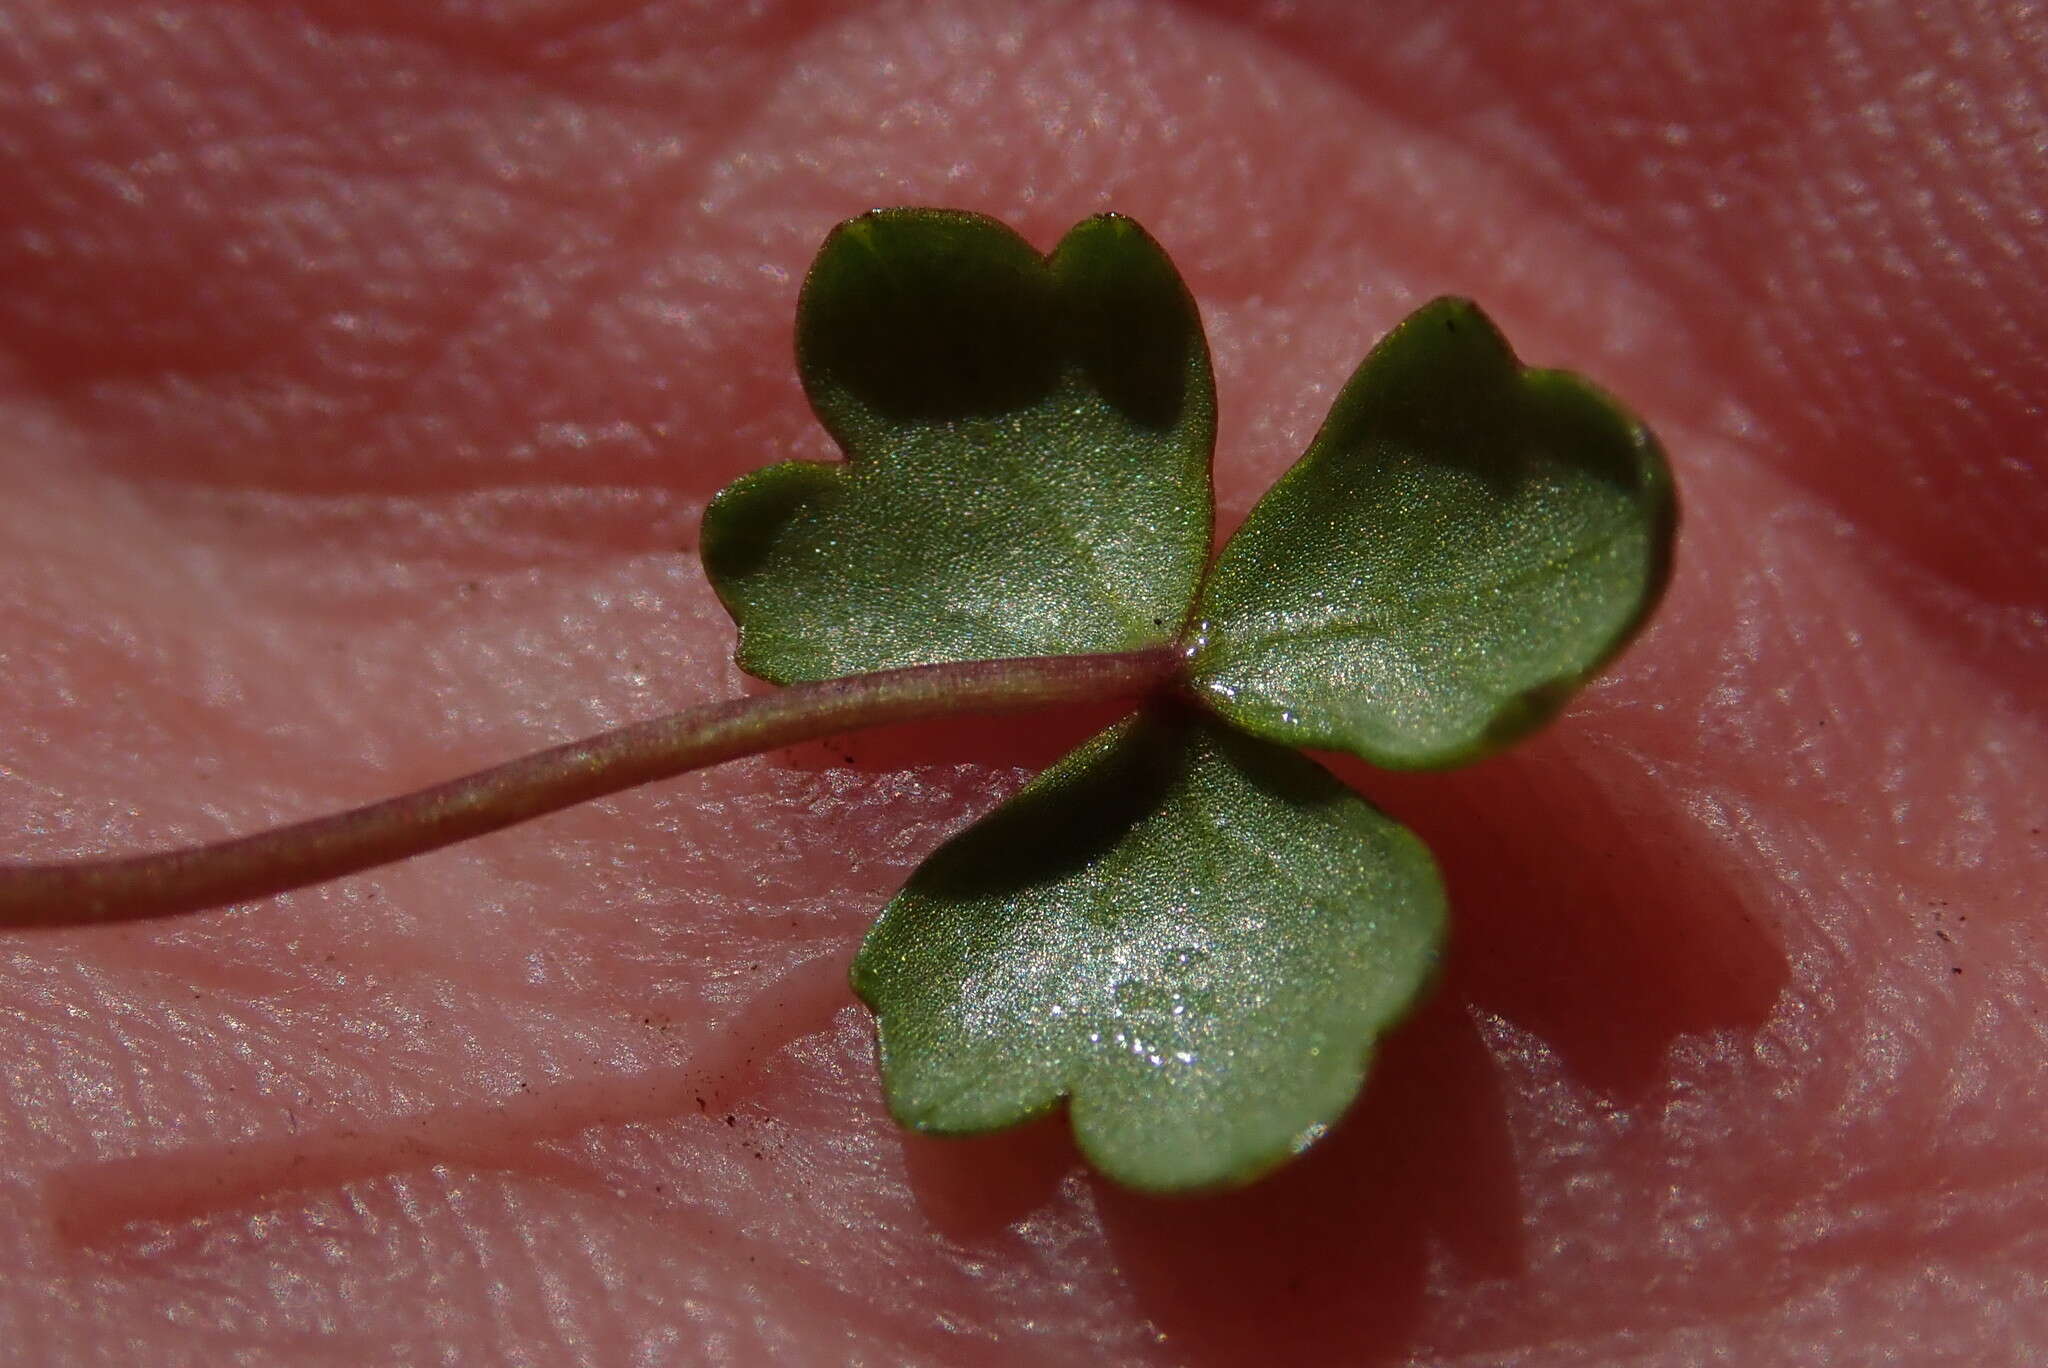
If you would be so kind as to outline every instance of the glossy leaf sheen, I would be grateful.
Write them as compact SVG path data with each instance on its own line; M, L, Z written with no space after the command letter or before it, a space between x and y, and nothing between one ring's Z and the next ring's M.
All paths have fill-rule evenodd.
M1621 648L1652 608L1666 580L1676 504L1661 452L1645 429L1586 382L1560 371L1524 370L1490 321L1467 300L1441 299L1419 310L1376 347L1345 387L1309 451L1258 504L1219 558L1204 589L1193 672L1197 689L1217 712L1258 735L1287 744L1343 750L1393 768L1446 767L1483 756L1545 722L1586 678Z
M947 210L881 210L840 225L823 246L803 289L798 320L798 365L813 408L847 454L845 463L788 462L745 475L707 509L702 540L706 572L741 628L740 665L762 678L791 683L907 665L1014 656L1126 651L1172 641L1180 632L1209 548L1214 401L1208 354L1195 307L1165 253L1131 220L1107 214L1079 223L1047 258L994 219Z
M1306 1146L1345 1109L1359 1087L1373 1040L1408 1009L1431 975L1445 919L1443 893L1431 858L1419 841L1307 759L1182 711L1146 713L1097 737L929 859L887 909L858 954L853 983L879 1016L882 1065L891 1109L907 1127L957 1134L1010 1126L1069 1098L1076 1141L1100 1171L1134 1188L1176 1190L1246 1181Z
M888 1102L904 1125L940 1134L997 1130L1067 1102L1078 1143L1098 1169L1131 1187L1167 1191L1245 1182L1314 1141L1357 1093L1375 1040L1409 1010L1431 977L1443 931L1445 897L1421 842L1283 743L1349 750L1385 766L1440 766L1480 756L1539 724L1635 631L1663 588L1674 521L1672 491L1656 442L1618 406L1572 375L1524 369L1476 306L1440 299L1401 324L1359 367L1308 452L1255 509L1204 580L1214 408L1208 358L1194 306L1164 254L1130 221L1107 216L1080 223L1046 259L992 219L934 210L889 210L843 224L820 251L799 306L799 360L808 396L848 460L779 465L743 478L713 501L704 524L706 570L741 626L741 665L791 683L909 664L1118 651L1189 640L1189 701L1161 701L1088 743L925 862L868 935L854 966L855 988L877 1013Z

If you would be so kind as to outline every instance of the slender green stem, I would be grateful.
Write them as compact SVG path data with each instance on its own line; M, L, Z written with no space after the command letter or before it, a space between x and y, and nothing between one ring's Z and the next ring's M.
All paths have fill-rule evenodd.
M511 826L595 798L739 757L869 727L947 715L1020 711L1049 705L1137 696L1165 687L1182 663L1179 651L1164 648L1125 654L1029 658L918 666L789 687L769 694L721 701L544 751L412 793L252 835L186 849L58 864L0 866L0 927L57 927L151 919L242 902L355 873Z

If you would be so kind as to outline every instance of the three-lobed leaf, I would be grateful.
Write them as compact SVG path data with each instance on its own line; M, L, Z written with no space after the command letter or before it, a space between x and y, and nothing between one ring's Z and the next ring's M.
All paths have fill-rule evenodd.
M1676 514L1657 443L1619 406L1573 375L1524 368L1476 305L1439 299L1403 323L1361 363L1308 452L1260 502L1206 574L1214 403L1206 346L1192 302L1165 254L1129 220L1106 215L1080 223L1047 258L991 219L943 210L891 210L847 222L827 240L802 292L797 347L807 395L848 460L777 465L742 478L713 501L704 521L705 568L741 628L740 663L758 676L790 682L903 665L1187 644L1186 698L1159 701L1087 744L928 859L878 921L855 958L854 986L876 1012L888 1105L906 1127L957 1135L1011 1126L1067 1101L1078 1144L1101 1171L1133 1187L1164 1192L1245 1182L1306 1146L1340 1115L1361 1085L1374 1044L1414 1003L1433 974L1445 918L1441 881L1418 840L1287 745L1347 750L1387 767L1445 766L1484 755L1541 723L1637 630L1664 586Z
M1194 303L1162 250L1131 219L1105 214L1079 223L1047 258L994 219L950 210L878 211L844 223L828 237L803 288L798 313L798 366L814 410L848 456L844 463L788 462L748 474L723 491L706 510L702 544L706 573L741 627L739 664L759 677L791 683L906 665L1016 656L1113 652L1163 644L1179 635L1209 550L1212 506L1208 474L1216 414L1208 354Z

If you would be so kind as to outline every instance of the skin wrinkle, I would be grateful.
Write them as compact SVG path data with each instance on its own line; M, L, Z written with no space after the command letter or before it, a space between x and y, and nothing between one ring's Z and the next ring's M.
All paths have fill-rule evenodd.
M601 213L608 228L595 236L606 238L608 251L591 242L577 243L565 251L562 240L594 235L560 231L535 237L528 255L507 260L498 243L505 235L525 230L531 214L502 213L505 233L484 240L472 256L487 263L466 311L439 318L427 340L434 352L391 368L387 383L366 385L358 374L339 398L357 413L408 411L422 406L435 388L449 389L447 373L473 374L478 323L524 292L536 268L565 263L575 267L573 291L550 309L554 315L582 319L592 301L619 297L623 274L639 269L640 254L624 249L638 232L653 236L658 212L694 197L692 188L707 172L689 171L683 180L664 183L669 162L642 156L627 160L643 183L624 202L631 206L622 223L615 214L620 198L616 185L594 186L557 206L585 218ZM196 369L190 348L181 348L135 372L145 378L169 361L172 376L185 383L214 370L230 373L246 365L249 355L216 356L210 342ZM418 301L439 314L445 314L452 274L445 263L423 268L422 280L431 290L414 289L398 297L399 302ZM304 488L306 464L301 462L266 479L261 467L229 477L237 488L259 487L279 480L287 488ZM392 471L381 469L349 488L388 494L393 488ZM649 116L643 142L658 147L675 134ZM545 182L518 182L513 187L519 194L552 198ZM89 384L96 389L112 377L97 357ZM374 249L380 268L389 270L391 243L381 240ZM267 100L264 113L291 111L292 99ZM502 194L502 177L480 176L476 183ZM388 177L389 148L380 147L377 176ZM465 488L466 473L449 476L452 487ZM416 249L406 252L408 264L424 254ZM435 174L445 185L445 164ZM331 164L321 165L322 175L332 174ZM388 308L392 302L387 293L379 305ZM563 345L557 328L553 342Z
M1335 383L1410 285L1446 266L1431 240L1457 214L1499 213L1509 184L1520 250L1454 263L1484 300L1517 270L1522 255L1567 302L1648 287L1665 306L1739 320L1660 340L1651 329L1610 354L1588 341L1607 327L1561 304L1553 314L1522 307L1509 330L1530 354L1570 361L1642 405L1681 463L1689 509L1683 601L1597 710L1580 709L1508 771L1517 803L1488 799L1503 772L1437 777L1440 832L1462 821L1496 822L1526 891L1492 882L1500 850L1467 842L1458 912L1469 929L1448 992L1537 1024L1483 1045L1447 1016L1395 1044L1374 1085L1397 1114L1367 1107L1301 1175L1190 1214L1129 1202L1068 1176L1071 1155L1042 1137L1003 1138L963 1150L902 1140L873 1116L863 1023L789 1047L817 1070L755 1094L779 1111L815 1182L781 1197L752 1155L723 1165L712 1152L677 1149L701 1196L685 1217L600 1195L482 1180L457 1204L446 1175L356 1180L338 1191L237 1208L107 1250L51 1254L47 1218L30 1194L51 1161L82 1146L108 1158L196 1137L202 1124L283 1134L281 1098L255 1095L233 1055L165 1017L158 1039L185 1042L145 1091L133 1059L87 1020L67 1027L94 1041L73 1082L112 1100L89 1129L18 1092L9 1137L33 1114L45 1129L17 1160L8 1223L12 1296L40 1313L21 1322L23 1361L81 1359L110 1332L131 1332L176 1362L168 1326L186 1335L186 1361L327 1351L360 1362L349 1332L369 1308L413 1311L437 1295L447 1338L479 1358L517 1356L529 1335L622 1359L629 1344L728 1345L735 1361L836 1361L880 1289L973 1327L989 1362L1046 1360L1086 1349L1136 1363L1256 1361L1256 1350L1294 1350L1310 1361L1759 1363L1912 1349L1924 1362L1995 1363L2041 1343L2039 1191L2028 1188L2039 941L2022 894L2037 884L2039 729L2018 720L2038 671L2026 576L1932 585L1888 534L1946 522L1958 506L1907 492L1897 466L1869 462L1852 528L1815 461L1873 429L1857 388L1892 376L1921 404L1917 432L1946 421L1925 400L1951 382L1924 346L1883 348L1887 314L1855 311L1855 290L1897 300L1900 277L1847 270L1803 294L1787 266L1853 221L1818 198L1797 211L1821 218L1813 235L1758 245L1773 223L1754 208L1781 187L1827 178L1783 159L1740 163L1748 134L1772 103L1738 98L1764 64L1724 55L1774 54L1745 12L1694 21L1683 6L1591 15L1532 7L1470 23L1443 6L1440 31L1412 65L1399 64L1412 17L1390 7L1356 35L1385 51L1362 73L1354 42L1292 40L1297 62L1230 24L1177 28L1176 62L1279 70L1283 103L1343 132L1360 167L1377 147L1423 130L1430 181L1452 210L1436 215L1419 185L1384 200L1386 216L1424 225L1409 242L1369 216L1356 196L1332 204L1295 260L1327 272L1313 286L1290 266L1262 279L1237 242L1209 244L1188 223L1249 241L1294 241L1259 222L1262 197L1289 192L1294 174L1276 142L1250 188L1180 174L1173 143L1117 153L1078 111L1058 145L1004 124L1001 75L980 126L948 122L941 92L888 163L834 151L846 130L794 121L737 133L719 145L790 157L758 173L705 274L730 294L712 299L689 324L739 356L654 340L647 354L672 365L683 447L669 449L709 487L739 468L797 453L821 454L786 373L791 284L757 289L749 273L762 261L796 272L826 224L872 200L921 199L1031 215L1035 242L1094 208L1104 185L1165 240L1186 268L1211 321L1226 414L1220 465L1248 491L1290 454L1260 412L1293 411L1310 427ZM539 916L552 947L628 996L659 976L665 1001L687 1002L711 977L690 956L741 983L768 941L732 944L717 935L724 903L764 923L780 898L849 950L860 921L959 815L935 792L893 836L901 845L856 888L838 892L840 830L803 818L785 786L750 782L689 813L657 803L586 815L573 841L396 876L376 902L223 917L210 934L181 936L188 954L242 936L253 962L320 981L320 959L339 933L352 947L378 943L401 916L442 953L417 970L421 981L448 976L464 945L435 926L509 943L510 909ZM201 658L212 609L178 602L178 580L132 589L126 623L71 676L67 701L41 698L26 742L1 689L9 738L0 792L40 839L93 844L101 811L203 804L227 821L297 795L314 803L331 778L317 762L280 772L280 734L316 757L323 739L353 771L351 718L295 714L288 684L256 689L229 710L156 708L166 652ZM646 713L607 676L610 634L644 629L580 612L556 632L537 630L565 595L512 599L460 637L425 633L332 677L369 686L361 723L403 746L413 725L441 738L505 727L505 712L587 708ZM365 1108L393 1083L376 1066L379 1049L402 1052L410 1101L458 1096L474 1056L518 1059L548 1032L483 1014L500 972L517 976L521 957L438 994L427 982L364 984L354 1010L379 1025L337 1072ZM155 409L176 445L150 446L151 423L74 407L84 458L50 457L8 475L62 485L110 442L161 452L166 475L209 446L282 446L292 425L329 421L260 410L249 392L218 401L251 425L194 425L168 390ZM1728 937L1724 903L1775 929L1785 964L1764 964L1763 1007L1709 995L1684 1011L1652 1001L1695 991L1675 951L1662 952L1658 918ZM330 446L385 453L394 485L423 477L438 442L494 451L499 432L561 416L469 414L462 389L431 400L453 426L431 431L343 418L287 456L322 466ZM1122 80L1162 59L1147 26L1178 24L1174 11L1139 6L1047 10L1046 31L1072 34L1068 81L1079 92L1103 43L1129 54ZM20 942L13 953L86 964L104 986L93 995L62 979L19 1000L26 1028L37 1012L140 998L126 983L155 940ZM1905 1201L1946 1151L1948 1180L1980 1163L2013 1174L2006 1216L1936 1230ZM883 9L820 29L858 32L865 46L812 41L803 60L829 72L837 62L848 120L889 103L858 63L896 53L906 9ZM593 392L593 364L523 370L569 334L546 326L490 337L449 370L504 368L518 405L531 389ZM40 681L42 644L105 631L106 588L66 587L40 618L7 617L9 674ZM691 616L651 666L662 687L711 698L731 688L715 617ZM1200 106L1162 68L1150 96L1182 142L1254 147L1262 114L1227 128L1232 86ZM1862 349L1846 389L1822 390L1810 413L1784 416L1786 391L1755 374L1787 356ZM1897 308L1967 342L1998 337L1966 271ZM2024 436L2014 397L2040 388L2035 354L1978 355L2008 377L1982 420L1987 438ZM587 926L615 915L675 929L674 956L649 972ZM866 1325L903 1362L958 1360L961 1341L903 1315ZM1907 1033L1896 1084L1854 1091L1863 1030L1876 1020ZM1545 784L1551 767L1580 764L1644 851L1615 854L1597 808ZM1813 103L1846 109L1908 93L1865 63L1856 87L1815 66ZM1584 949L1574 973L1519 921L1555 920L1551 943L1582 933L1570 907L1525 905L1559 888L1587 892ZM2000 834L1974 870L1936 853L1973 798ZM1880 172L1913 170L1913 142L1875 145L1850 118L1826 125L1830 138ZM565 999L557 1035L562 1066L589 1070L608 1035ZM1007 60L962 12L942 61L1002 73ZM612 452L560 451L560 478L627 484ZM1429 1065L1464 1048L1505 1099L1491 1116L1482 1094ZM1747 659L1729 659L1728 694L1710 699L1713 645L1763 621ZM1865 1233L1824 1248L1777 1234L1801 1211ZM1732 328L1762 306L1782 322L1790 300L1813 317L1759 346ZM654 1163L660 1150L620 1130L590 1139L619 1169ZM411 719L406 689L375 682L432 660L431 717ZM1955 28L1978 10L1935 11L1886 31L1894 45ZM1528 245L1569 219L1573 242L1603 234L1616 254L1592 265L1587 253ZM1618 1083L1599 1069L1598 1029L1640 1036ZM748 1260L785 1240L810 1261L761 1281ZM248 552L246 606L294 572ZM1756 539L1758 512L1798 505L1823 515ZM1584 61L1534 62L1529 45L1556 28ZM1950 1094L1950 1070L1989 1072L1990 1101ZM1783 753L1811 743L1814 785L1787 785ZM654 61L691 35L655 36L609 71ZM1929 250L1925 232L1872 235L1910 263ZM69 302L82 326L120 335L88 291ZM135 752L122 766L69 763L65 746ZM275 1031L261 1048L290 1051L291 998L271 1002ZM2039 290L2006 276L1999 303L2020 315ZM1216 302L1243 296L1287 301L1218 320ZM604 362L627 339L580 332L574 340ZM1543 1078L1604 1080L1578 1105ZM1725 840L1695 813L1722 788ZM1662 124L1690 130L1691 146L1654 153ZM164 536L168 558L179 543L232 535L180 526ZM80 563L102 561L82 497ZM657 118L696 108L668 90L649 97ZM1458 148L1493 178L1452 182ZM1961 1027L1984 1003L2005 1004L2000 1025ZM325 651L348 623L339 614L303 647ZM159 1109L145 1124L122 1114L124 1091ZM651 400L598 395L643 423ZM1893 211L1879 195L1856 211L1882 227ZM1667 1084L1691 1100L1662 1130ZM1225 1309L1256 1308L1263 1345ZM594 864L604 882L599 907L577 875ZM1765 1070L1751 1057L1767 1038L1786 1042ZM1340 251L1346 237L1384 245L1380 257ZM1605 1125L1633 1122L1633 1147L1606 1139ZM269 668L214 651L210 669ZM1893 790L1881 807L1860 806L1879 776ZM386 1342L436 1352L414 1327ZM1865 6L1860 32L1904 8ZM148 79L178 78L175 44ZM211 753L214 778L194 780L193 752ZM856 772L876 789L892 782L890 766ZM1601 895L1603 873L1619 862L1629 872Z
M692 1113L692 1099L714 1088L729 1091L748 1077L754 1059L776 1052L766 1041L825 1031L838 1004L843 967L835 954L816 955L759 992L722 1022L720 1048L691 1054L680 1071L670 1066L596 1081L563 1080L519 1085L506 1097L444 1105L385 1120L341 1120L251 1142L176 1145L162 1152L58 1167L49 1181L52 1216L66 1239L88 1245L108 1241L132 1223L184 1219L382 1175L447 1166L471 1173L499 1171L544 1178L595 1192L607 1189L584 1163L550 1148L591 1128L665 1121ZM794 997L802 1013L793 1017L784 1007Z
M1905 431L1963 416L1947 393L1917 394L1883 408L1892 393L1870 384L1867 361L1815 335L1811 320L1829 317L1830 305L1886 311L1886 321L1931 329L1942 351L1916 357L1911 334L1885 336L1884 372L1936 360L1935 375L1958 391L2011 389L1996 382L2018 364L2038 369L2039 344L2018 320L2010 291L1954 278L1987 229L1976 214L1954 221L1971 235L1957 239L1943 225L1958 171L1985 163L1962 155L1940 131L1921 141L1828 135L1831 111L1888 99L1912 132L1928 121L1919 96L1902 92L1891 69L1902 42L1887 23L1901 16L1883 6L1842 7L1835 22L1812 15L1825 67L1773 36L1770 62L1719 65L1708 80L1723 80L1735 69L1775 83L1791 107L1759 151L1731 145L1706 167L1728 173L1725 190L1699 222L1708 234L1705 253L1692 235L1651 235L1637 259L1665 278L1665 296L1678 300L1754 299L1759 308L1749 332L1706 349L1717 373L1747 377L1752 407L1776 407L1780 449L1817 443L1828 459L1799 461L1781 455L1781 467L1799 478L1840 472L1816 486L1856 513L1867 534L1887 536L1921 563L1982 594L2014 582L2039 581L2039 546L2012 517L2037 502L2025 484L1991 479L1998 464L1983 457L2003 445L1974 432L1960 441L1938 433L1920 443L1936 463L1958 458L1978 480L1937 480L1930 470L1901 469L1922 491L1939 496L1985 488L1967 501L1985 524L1963 517L1920 517L1908 528L1888 509L1874 517L1855 429ZM1789 217L1807 276L1746 279L1733 268L1746 239L1789 215L1773 206L1763 175L1782 164L1804 199ZM1915 42L1910 46L1925 75L1905 88L1960 91L1945 102L1949 118L1982 111L1981 85L1998 85L2001 72L1958 73L1973 54L1944 44ZM1626 177L1647 162L1604 155L1565 190L1585 210L1608 201L1589 184L1601 177ZM1864 234L1883 236L1899 227L1924 230L1910 241L1917 272L1878 272L1876 263L1903 253L1857 250ZM2039 202L2038 162L2033 195L2011 181L2010 158L2001 158L1991 180L2015 206ZM1564 79L1540 90L1556 108L1533 110L1538 120L1560 120L1580 80ZM2010 89L2028 90L2043 57L2036 42L2031 65L2015 56ZM1681 99L1672 124L1697 137L1705 114ZM1969 538L1967 550L1947 551L1928 540L1929 529L1953 530ZM2017 395L2001 407L2010 420L2040 414L2040 401ZM1957 305L1990 308L1990 320L1957 327ZM1741 349L1774 364L1768 374L1727 360ZM1608 226L1609 233L1641 233L1646 225L1638 214ZM1834 78L1818 85L1792 82L1795 73L1825 68ZM1773 106L1767 95L1737 104L1764 112ZM2006 339L1975 359L1967 354L1995 337ZM1882 211L1903 203L1926 219ZM1333 71L1339 66L1324 52L1309 59ZM1568 116L1583 121L1589 113L1580 105ZM1674 88L1714 89L1695 80ZM1899 312L1902 294L1919 305ZM1943 189L1918 178L1930 170ZM1930 121L1940 130L1942 101ZM1693 308L1693 328L1707 323Z

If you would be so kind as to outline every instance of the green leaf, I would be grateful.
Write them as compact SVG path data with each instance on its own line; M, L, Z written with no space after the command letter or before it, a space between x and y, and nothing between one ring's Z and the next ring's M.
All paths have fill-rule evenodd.
M1107 214L1079 223L1047 258L994 219L953 211L909 209L874 212L841 225L824 244L801 292L797 360L812 407L848 456L844 463L789 462L751 473L725 489L706 510L702 544L706 573L740 626L739 664L757 676L788 683L906 665L1010 656L1124 651L1165 643L1181 632L1209 547L1214 398L1208 354L1195 307L1167 256L1132 220Z
M1440 299L1401 325L1360 365L1307 454L1264 498L1204 579L1215 412L1208 356L1195 307L1164 253L1130 221L1107 215L1079 224L1047 258L991 219L950 211L893 209L842 224L819 252L799 304L798 359L807 394L846 461L784 464L741 478L706 510L706 571L741 628L740 664L761 677L795 683L899 666L1187 644L1186 698L1163 697L1078 750L924 863L870 933L854 964L854 986L876 1013L888 1103L907 1127L970 1134L1014 1125L1066 1102L1078 1144L1101 1172L1131 1187L1170 1192L1246 1182L1315 1141L1356 1096L1377 1039L1412 1008L1432 977L1444 930L1444 890L1421 842L1285 744L1345 749L1389 767L1445 766L1489 752L1542 722L1641 625L1667 578L1676 505L1659 448L1636 420L1575 376L1524 368L1476 306Z
M1374 1039L1407 1011L1431 977L1444 922L1444 897L1433 862L1420 841L1308 760L1183 711L1152 711L1102 733L1038 779L993 815L943 846L917 872L868 936L854 967L855 988L879 1016L880 1056L891 1110L906 1127L946 1134L1005 1128L1047 1110L1067 1095L1077 1144L1101 1172L1136 1189L1182 1190L1248 1181L1313 1142L1356 1095Z
M1214 566L1199 607L1193 683L1214 710L1258 735L1293 745L1344 750L1393 769L1450 766L1488 754L1548 720L1576 688L1623 646L1654 605L1666 581L1675 522L1674 492L1659 446L1639 422L1586 382L1560 371L1523 369L1490 321L1469 301L1441 298L1416 312L1373 350L1343 390L1310 449L1258 504Z

